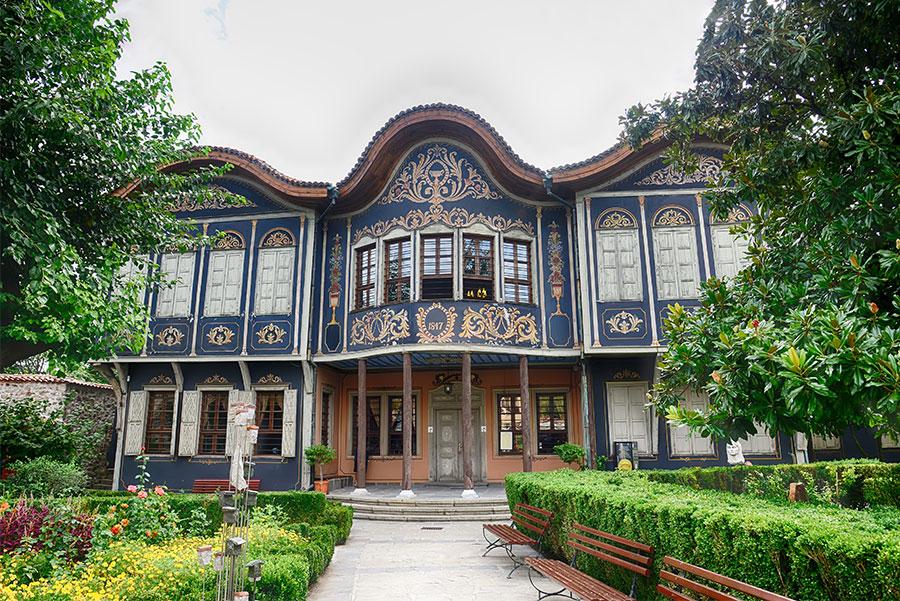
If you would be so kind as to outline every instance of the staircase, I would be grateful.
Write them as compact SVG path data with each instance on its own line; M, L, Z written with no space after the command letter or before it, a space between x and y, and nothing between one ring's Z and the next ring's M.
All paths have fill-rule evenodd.
M448 522L459 521L502 522L510 520L509 506L504 498L451 499L405 499L370 497L357 497L349 498L343 494L333 498L354 509L354 520L368 520L414 522Z

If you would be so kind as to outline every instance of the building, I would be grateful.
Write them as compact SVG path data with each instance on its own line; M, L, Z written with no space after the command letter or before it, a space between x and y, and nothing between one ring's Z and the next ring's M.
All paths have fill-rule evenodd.
M744 244L730 232L730 225L749 219L754 207L738 207L725 222L713 221L699 193L721 165L722 146L697 143L702 165L695 174L677 173L661 162L665 142L656 138L637 151L620 145L580 163L545 172L522 161L491 126L471 111L448 105L428 105L402 112L378 131L346 178L334 186L291 179L246 153L220 148L192 164L233 164L233 169L216 184L247 198L246 206L230 207L183 201L177 214L197 221L207 233L221 233L214 247L187 254L160 254L153 258L179 284L144 295L152 313L147 345L140 355L117 357L105 363L122 393L118 484L132 481L141 448L151 457L153 477L175 488L190 488L196 478L226 478L230 441L226 429L229 405L255 400L261 436L256 471L264 489L290 489L311 484L301 449L320 441L337 448L338 457L325 471L332 477L354 476L358 482L400 482L405 490L420 482L472 483L501 480L508 471L562 467L552 447L566 441L589 446L596 455L610 455L614 440L636 441L642 466L725 464L724 447L671 427L644 407L657 356L665 345L661 324L672 302L695 307L698 283L711 275L729 276L742 267ZM795 440L762 433L744 443L744 454L756 462L793 461ZM882 454L895 452L869 436L869 449Z

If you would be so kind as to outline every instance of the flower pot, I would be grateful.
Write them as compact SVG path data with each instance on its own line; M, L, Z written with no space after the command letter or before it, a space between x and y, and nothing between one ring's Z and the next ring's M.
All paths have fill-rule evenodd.
M329 480L316 480L314 483L315 491L325 494L329 492Z

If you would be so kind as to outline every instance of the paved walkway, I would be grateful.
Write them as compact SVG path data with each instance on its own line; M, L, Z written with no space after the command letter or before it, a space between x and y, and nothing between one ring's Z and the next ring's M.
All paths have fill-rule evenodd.
M396 523L359 520L354 523L346 545L337 547L332 562L317 582L312 585L309 597L310 601L386 601L391 600L414 601L507 601L534 600L538 596L528 580L527 567L517 570L510 580L505 579L512 564L502 549L495 549L485 558L480 557L486 544L482 536L481 524L476 522L417 523ZM438 530L423 530L423 528L442 528Z
M430 484L414 485L413 489L416 495L412 500L457 500L462 499L461 493L463 489L462 485L456 486L447 486ZM493 483L473 486L479 499L494 500L506 499L505 487L503 483ZM395 484L370 484L366 487L369 494L361 498L395 499L400 491L400 487ZM352 499L351 494L355 489L352 487L332 490L329 496L334 499L343 500Z

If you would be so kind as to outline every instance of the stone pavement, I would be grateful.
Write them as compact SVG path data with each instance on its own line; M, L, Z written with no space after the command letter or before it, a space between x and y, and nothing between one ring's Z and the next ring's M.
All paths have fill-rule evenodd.
M309 601L512 601L537 599L537 594L529 581L526 566L517 570L509 580L505 577L513 565L502 549L495 549L485 558L480 557L486 545L479 522L407 523L364 521L355 521L346 544L336 548L333 560L318 581L311 586ZM522 555L533 554L530 549L516 548ZM423 528L442 528L438 530L423 530Z

